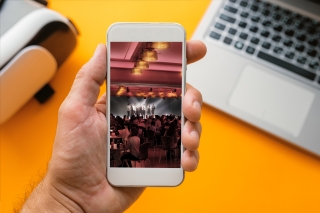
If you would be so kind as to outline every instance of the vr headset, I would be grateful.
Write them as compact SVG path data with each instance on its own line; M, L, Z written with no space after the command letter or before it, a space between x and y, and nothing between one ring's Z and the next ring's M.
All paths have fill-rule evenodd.
M0 124L5 122L12 116L29 100L34 97L41 103L43 103L55 93L48 83L52 79L60 65L64 62L74 49L76 45L78 32L76 28L69 19L52 10L46 8L47 2L44 0L0 0L0 97Z

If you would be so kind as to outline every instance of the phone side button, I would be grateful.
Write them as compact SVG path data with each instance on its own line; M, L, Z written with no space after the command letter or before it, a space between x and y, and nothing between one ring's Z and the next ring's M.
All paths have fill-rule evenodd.
M185 69L187 72L187 57L185 60Z

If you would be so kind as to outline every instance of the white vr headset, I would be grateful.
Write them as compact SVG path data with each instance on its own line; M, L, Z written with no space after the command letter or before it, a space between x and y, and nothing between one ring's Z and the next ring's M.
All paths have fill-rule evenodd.
M58 68L72 52L76 45L77 30L70 20L56 12L46 8L46 0L39 0L35 1L29 0L0 0L0 102L0 124L3 123L16 113L27 101L34 97L42 104L55 92L48 84L55 74Z

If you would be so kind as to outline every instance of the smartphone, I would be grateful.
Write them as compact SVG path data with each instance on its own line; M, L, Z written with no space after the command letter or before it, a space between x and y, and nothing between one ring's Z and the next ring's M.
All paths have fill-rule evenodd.
M182 104L185 90L186 52L186 34L184 29L181 25L174 23L115 23L108 28L107 35L107 117L109 130L107 140L107 179L113 186L176 186L183 182L184 172L181 166L181 157L184 149L181 142L181 134L184 123L184 117L182 111Z

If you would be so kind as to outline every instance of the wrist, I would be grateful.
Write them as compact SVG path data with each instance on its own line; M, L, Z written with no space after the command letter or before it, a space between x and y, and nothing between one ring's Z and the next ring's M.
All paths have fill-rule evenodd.
M60 213L69 212L84 212L82 208L78 204L67 197L57 190L50 182L50 178L45 177L38 185L33 191L32 193L25 203L20 213L39 212L43 212L47 213L54 212L62 212Z

